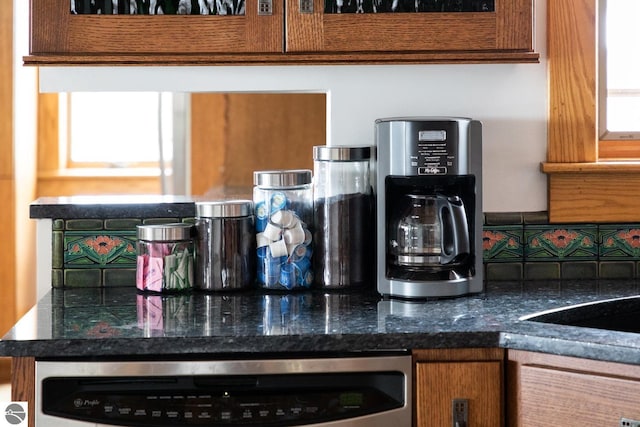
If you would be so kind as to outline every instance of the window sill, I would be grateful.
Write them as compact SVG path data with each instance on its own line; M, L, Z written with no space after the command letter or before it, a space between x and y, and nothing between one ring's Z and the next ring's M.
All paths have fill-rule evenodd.
M61 196L107 194L111 195L152 194L161 194L161 185L159 171L155 169L135 169L131 168L113 169L82 169L78 168L44 172L40 172L38 176L38 197L50 196L54 197Z
M51 171L41 172L39 174L39 178L44 179L49 179L93 177L98 178L123 178L152 177L157 178L161 175L157 168L68 168Z
M611 223L640 222L640 200L637 196L637 190L640 186L640 161L608 161L607 162L579 163L542 163L541 170L549 176L549 197L548 206L550 222L555 223Z
M590 162L568 163L555 163L547 162L541 164L541 171L548 174L561 173L640 173L640 161L634 161L610 161Z

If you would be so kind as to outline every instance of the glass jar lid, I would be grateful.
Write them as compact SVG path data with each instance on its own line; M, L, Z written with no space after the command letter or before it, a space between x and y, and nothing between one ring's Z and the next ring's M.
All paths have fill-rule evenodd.
M253 202L249 200L227 200L223 201L206 201L196 203L196 213L197 217L212 218L224 218L245 217L251 215L253 210Z
M149 241L162 241L167 242L172 241L187 240L192 238L193 234L193 225L186 223L171 223L167 224L159 224L137 225L137 239Z
M299 169L297 170L283 170L261 171L254 171L254 185L265 188L272 188L295 187L311 184L312 180L312 174L311 170L305 169Z
M373 147L369 146L313 146L313 156L314 160L325 161L353 161L370 160Z

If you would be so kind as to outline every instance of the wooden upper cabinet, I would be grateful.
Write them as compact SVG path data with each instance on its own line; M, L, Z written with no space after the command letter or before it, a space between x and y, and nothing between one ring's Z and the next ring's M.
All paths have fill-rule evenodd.
M71 14L68 0L31 0L31 37L30 54L24 62L31 65L85 64L278 64L387 63L482 62L537 62L540 56L533 50L533 0L342 0L343 8L358 4L365 13L338 13L333 6L339 0L245 0L245 15L177 15ZM417 6L425 9L456 3L474 9L483 3L491 5L489 11L440 12L420 11L398 11L382 13L381 8ZM271 15L264 15L258 12L265 2L271 2ZM377 14L371 9L377 4Z
M284 26L283 17L285 0L272 0L272 10L270 14L258 14L258 0L247 0L244 15L206 15L92 14L72 14L69 0L31 0L31 33L30 56L85 56L90 63L90 57L95 57L95 61L117 61L119 57L124 60L129 56L132 61L157 60L162 62L162 55L181 55L186 57L204 55L234 53L282 53Z
M354 5L361 2L364 13L337 13L328 5L337 0L293 0L287 7L287 33L286 46L288 52L352 52L356 51L365 52L387 51L400 52L512 52L532 52L533 20L533 5L531 0L459 1L460 4L468 4L469 12L429 12L427 8L447 2L443 0L396 0L351 0ZM387 8L396 3L411 6L405 11L399 12L377 13L365 9L377 3L383 8L387 2ZM313 1L313 13L306 13L300 8ZM483 3L489 6L489 12L473 11ZM416 6L425 10L415 12ZM343 4L347 4L349 0L343 0Z

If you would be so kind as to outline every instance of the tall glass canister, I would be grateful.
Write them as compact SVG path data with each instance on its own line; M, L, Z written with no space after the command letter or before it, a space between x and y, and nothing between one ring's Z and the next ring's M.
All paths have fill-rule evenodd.
M374 286L373 275L375 261L374 198L371 183L370 161L373 148L368 146L362 147L343 147L317 146L313 148L314 168L314 266L315 278L314 283L315 287L342 289L351 287Z
M253 287L255 283L255 241L252 237L254 226L253 204L252 200L223 200L221 201L202 201L196 202L197 259L196 266L196 288L214 291L239 290Z
M256 226L257 282L262 288L285 290L308 288L313 283L312 258L312 246L313 196L311 169L291 170L255 171L253 196L254 202Z

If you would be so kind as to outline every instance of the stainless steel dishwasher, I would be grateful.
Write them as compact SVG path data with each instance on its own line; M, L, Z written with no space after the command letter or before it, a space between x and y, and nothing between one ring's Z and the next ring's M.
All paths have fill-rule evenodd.
M126 426L153 427L176 426L291 426L410 427L412 420L411 400L412 378L411 356L407 354L385 356L242 360L134 361L36 361L36 426L41 427Z

